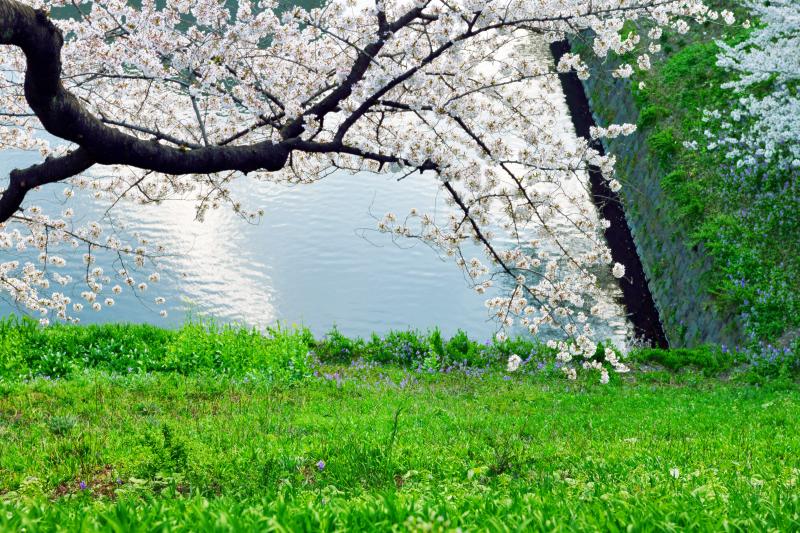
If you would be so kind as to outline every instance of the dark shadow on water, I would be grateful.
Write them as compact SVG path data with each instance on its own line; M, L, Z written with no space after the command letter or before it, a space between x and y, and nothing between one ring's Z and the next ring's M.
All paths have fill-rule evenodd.
M592 165L589 169L589 175L592 198L602 217L610 221L610 227L605 230L605 236L611 251L613 260L624 265L626 270L625 277L619 280L624 302L637 337L663 349L669 346L661 323L658 310L655 305L631 231L626 220L623 206L617 193L611 190L598 167ZM590 128L596 125L583 85L574 70L567 73L559 73L560 81L577 135L591 142ZM570 44L566 41L559 41L550 44L550 50L557 64L563 55L570 52ZM602 143L596 141L593 145L601 155L605 153Z

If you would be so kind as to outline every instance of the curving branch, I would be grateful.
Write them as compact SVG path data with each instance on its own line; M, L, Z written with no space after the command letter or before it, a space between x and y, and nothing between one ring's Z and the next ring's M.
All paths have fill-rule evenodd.
M24 91L28 103L48 133L81 146L81 150L70 155L65 169L82 167L80 171L87 169L94 163L131 165L142 169L171 174L213 173L229 170L248 172L258 170L274 171L283 168L289 155L287 147L267 141L247 146L209 146L190 150L141 139L110 127L86 110L76 97L66 90L61 81L61 50L64 37L43 11L39 11L13 0L0 0L0 45L18 46L26 56ZM12 184L3 196L2 206L19 205L29 187ZM61 158L43 164L50 168L58 164ZM9 215L4 209L0 221L6 220Z
M291 151L304 148L298 141L304 130L303 116L288 123L282 131L283 142L266 141L244 146L234 146L227 143L210 146L177 146L162 144L160 140L175 143L174 139L157 134L153 140L144 140L109 126L130 126L91 114L74 95L65 89L61 81L63 36L44 11L36 10L15 0L0 0L0 45L17 46L24 52L26 59L24 90L26 101L47 132L81 147L73 153L12 173L9 185L0 198L0 222L6 221L20 206L27 192L36 186L66 179L88 169L94 164L125 165L166 174L208 174L232 170L246 173L257 170L278 171L286 165ZM414 8L397 20L390 23L383 20L380 26L378 40L360 53L347 79L304 114L322 116L335 110L340 102L351 94L353 86L364 77L372 59L384 45L389 35L407 25L421 15L422 8ZM359 154L340 142L313 150ZM396 158L381 156L381 162L400 162Z
M76 175L90 168L95 162L87 150L80 148L64 156L49 158L42 163L22 169L14 170L10 173L8 186L0 198L0 222L8 220L20 207L27 192L39 186L60 181Z
M63 36L44 11L36 10L16 0L0 0L0 45L15 46L22 50L26 59L24 93L27 103L46 131L80 147L70 154L12 173L8 188L0 195L0 223L6 221L21 205L27 191L42 184L63 180L86 170L95 164L132 166L147 171L173 175L210 174L227 171L251 172L256 171L274 172L285 168L293 151L348 154L379 163L397 163L420 170L442 170L429 160L420 166L411 164L398 155L368 152L345 143L346 133L376 107L391 106L390 93L461 42L504 27L522 27L538 23L565 23L578 16L609 14L619 11L651 9L676 0L649 0L638 6L623 6L594 10L588 5L585 14L563 14L514 20L490 20L484 25L478 24L483 14L479 11L464 19L467 28L461 33L432 47L430 53L375 90L333 130L333 141L320 143L301 138L310 118L322 123L326 115L341 112L340 105L353 94L355 87L367 78L370 69L395 33L418 22L437 20L436 15L422 13L431 0L424 1L390 22L383 11L377 11L377 28L369 43L359 48L347 75L339 83L328 84L304 103L305 110L297 117L289 118L282 109L272 117L259 116L260 122L241 130L217 144L209 144L196 102L192 102L202 130L204 145L190 144L152 129L93 114L62 83L62 58ZM280 140L268 140L246 145L232 143L263 125L267 124L280 132ZM151 139L138 138L135 133L150 135Z

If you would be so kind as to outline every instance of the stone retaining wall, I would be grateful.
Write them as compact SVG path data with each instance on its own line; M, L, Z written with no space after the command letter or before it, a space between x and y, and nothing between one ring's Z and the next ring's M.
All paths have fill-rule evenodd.
M621 195L629 225L657 308L668 340L673 347L712 343L739 344L743 337L734 316L721 314L715 307L713 296L704 291L700 279L712 266L702 247L688 248L685 243L684 232L670 219L671 201L662 189L660 181L663 174L655 157L651 157L648 150L646 132L638 131L633 135L606 140L604 144L607 152L617 157L616 169L619 181L623 183ZM630 87L631 81L611 78L609 65L596 60L594 64L588 61L593 74L584 84L598 126L607 126L612 123L637 123L638 111Z

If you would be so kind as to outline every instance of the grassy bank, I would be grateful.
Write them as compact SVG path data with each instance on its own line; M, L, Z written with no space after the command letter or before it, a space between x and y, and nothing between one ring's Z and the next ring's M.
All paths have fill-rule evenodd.
M0 389L0 530L268 530L390 529L394 525L413 530L505 530L736 529L797 529L800 504L795 487L800 470L800 394L792 374L795 362L768 368L715 348L679 351L639 350L631 356L634 371L602 386L587 372L574 382L564 379L543 346L520 339L497 345L405 331L362 341L334 333L317 341L304 330L275 330L264 335L249 330L190 324L175 332L143 326L38 327L5 323L0 336L0 361L5 369ZM526 348L528 360L517 373L506 373L502 367L508 351ZM54 356L67 371L59 377L32 370Z
M522 375L506 379L497 371L478 376L436 374L411 377L399 369L328 368L338 379L315 378L290 388L216 377L188 377L175 374L120 376L92 372L56 382L42 379L3 388L0 398L0 530L36 529L201 530L289 529L293 530L386 529L397 523L413 529L570 530L664 529L689 527L709 530L796 529L800 505L795 485L800 474L800 423L795 415L800 405L798 390L768 390L704 380L678 384L634 382L606 386Z
M56 325L41 327L35 320L12 318L0 320L0 382L16 382L37 378L68 378L89 370L125 375L154 373L190 375L207 374L253 379L270 384L287 384L301 381L319 374L319 366L326 364L393 365L415 373L481 372L504 369L510 356L515 353L524 361L520 372L533 375L562 376L562 366L579 367L582 360L563 365L554 359L557 351L534 339L519 337L503 340L475 340L462 331L447 339L438 331L393 331L383 336L373 335L367 339L346 336L334 329L322 338L315 338L307 328L277 327L262 331L241 327L223 326L207 321L189 321L176 331L140 324L113 324L80 326ZM626 363L636 369L659 369L670 372L695 371L707 376L721 376L745 383L775 384L777 380L791 384L800 376L800 341L791 346L733 350L727 347L708 345L690 349L635 348L626 354ZM604 347L601 342L593 359L603 362ZM596 371L581 371L586 377L598 377Z

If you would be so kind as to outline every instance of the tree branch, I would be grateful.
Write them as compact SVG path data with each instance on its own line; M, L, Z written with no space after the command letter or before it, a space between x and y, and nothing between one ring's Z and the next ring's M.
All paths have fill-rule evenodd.
M0 45L13 45L19 47L26 55L25 96L28 104L49 133L80 146L83 160L109 165L120 164L170 174L214 173L227 170L251 171L262 170L272 171L281 169L285 164L290 151L284 146L267 141L247 146L211 146L190 150L141 139L110 127L86 110L76 97L66 90L61 82L61 52L63 37L44 12L35 10L14 0L0 0ZM13 184L9 186L9 205L19 204L22 200L17 194L24 196L28 189ZM2 222L9 216L3 210ZM70 177L62 174L60 179Z
M0 197L0 221L6 221L19 209L26 194L29 190L42 185L63 180L85 171L95 163L88 152L84 148L80 148L62 157L49 158L42 163L22 169L13 170L10 174L9 185Z

